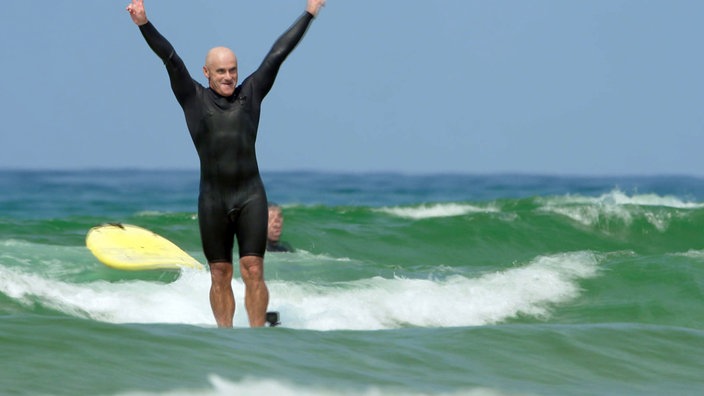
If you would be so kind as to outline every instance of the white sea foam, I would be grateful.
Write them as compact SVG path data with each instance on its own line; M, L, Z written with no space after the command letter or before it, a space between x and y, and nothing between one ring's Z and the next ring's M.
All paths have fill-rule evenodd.
M678 253L673 253L674 256L678 256L690 258L699 260L704 259L704 250L701 250L691 249L686 252Z
M208 301L209 274L204 271L191 275L186 271L179 281L170 284L142 281L128 281L113 283L102 281L80 284L76 284L55 280L9 268L0 265L0 291L21 303L31 304L38 301L43 305L79 317L84 317L107 322L122 323L178 323L209 324L213 322ZM195 278L190 283L188 278Z
M282 290L282 309L291 327L303 327L321 330L344 329L384 329L410 325L424 327L469 326L497 323L521 314L539 316L547 315L551 305L565 302L579 295L578 280L596 275L597 259L592 253L579 252L550 256L540 256L527 265L474 278L455 276L443 281L399 278L393 279L375 278L333 285L303 285Z
M653 194L646 194L629 196L618 189L597 197L592 197L567 195L562 197L540 198L542 205L540 210L565 216L579 223L589 226L596 224L603 220L616 220L630 225L635 217L642 216L659 231L666 231L673 217L678 214L660 208L689 209L696 209L704 207L704 204L687 202L672 196L660 196Z
M385 278L378 277L354 281L319 284L308 282L274 281L267 282L271 293L270 309L280 311L285 327L319 330L369 330L398 328L407 326L430 327L471 326L499 323L519 315L548 316L552 306L567 302L580 295L579 281L596 275L599 258L590 252L574 252L548 256L540 256L527 264L473 278L456 275L442 280L425 279ZM214 326L208 298L210 278L206 271L187 271L175 282L167 284L143 281L126 281L115 283L101 281L83 284L65 283L0 265L0 292L22 303L30 305L36 303L76 316L114 323L182 323L206 326ZM243 285L238 278L233 284L238 305L234 326L243 327L248 324L243 306Z
M14 239L9 239L5 240L1 240L0 242L0 246L5 247L25 247L31 245L31 243L26 241Z
M543 200L550 202L555 202L561 204L583 204L608 205L626 205L649 206L658 206L685 209L694 209L704 207L703 203L687 202L673 196L662 196L655 194L637 194L630 196L620 190L616 189L597 197L590 197L578 195L568 195L561 197L543 198Z
M185 389L154 393L136 391L118 394L122 396L150 396L154 395L169 396L194 396L247 395L265 395L270 394L280 396L296 396L300 395L321 396L377 396L396 395L419 396L430 395L428 393L409 391L408 389L398 390L392 387L371 386L363 390L358 389L350 390L319 386L306 386L289 383L285 381L274 379L266 379L246 378L240 381L233 381L225 379L217 375L211 375L209 378L210 386L202 389ZM518 395L488 388L477 387L450 392L431 393L436 396L503 396Z
M465 204L447 203L442 204L424 205L413 207L389 207L378 209L382 212L400 217L414 219L438 218L443 217L451 217L460 216L472 213L492 213L500 211L495 205L479 206Z

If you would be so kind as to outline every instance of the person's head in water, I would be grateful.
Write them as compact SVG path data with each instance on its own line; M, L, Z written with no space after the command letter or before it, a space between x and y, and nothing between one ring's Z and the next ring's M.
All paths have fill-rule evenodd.
M216 47L208 51L203 69L204 75L208 79L210 88L220 95L227 97L233 95L238 82L238 72L237 59L233 51L225 47Z
M268 207L268 231L267 236L268 240L274 242L278 242L280 238L282 231L284 221L281 207L276 204L271 203Z

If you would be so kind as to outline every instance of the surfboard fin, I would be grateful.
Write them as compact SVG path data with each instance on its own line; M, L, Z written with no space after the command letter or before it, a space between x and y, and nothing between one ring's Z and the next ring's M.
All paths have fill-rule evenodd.
M279 312L276 311L266 312L266 321L269 325L269 327L273 327L277 326L281 324L279 320L280 318Z

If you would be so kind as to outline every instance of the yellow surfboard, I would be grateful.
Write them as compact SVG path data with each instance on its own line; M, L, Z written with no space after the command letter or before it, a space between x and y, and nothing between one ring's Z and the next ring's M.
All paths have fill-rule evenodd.
M91 228L86 237L86 246L94 254L97 259L107 266L118 269L135 271L142 270L177 270L183 268L205 269L203 265L194 258L167 239L151 231L134 225L124 224L105 224Z

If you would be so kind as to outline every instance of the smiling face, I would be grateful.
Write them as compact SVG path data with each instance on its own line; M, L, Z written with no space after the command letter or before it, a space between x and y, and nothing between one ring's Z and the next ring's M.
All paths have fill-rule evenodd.
M227 97L233 95L238 81L238 76L237 59L235 55L230 49L223 47L217 47L210 50L206 57L206 62L203 68L204 75L208 79L210 88L220 95Z

